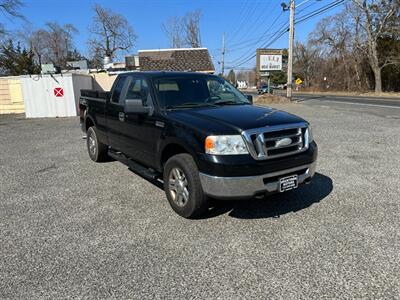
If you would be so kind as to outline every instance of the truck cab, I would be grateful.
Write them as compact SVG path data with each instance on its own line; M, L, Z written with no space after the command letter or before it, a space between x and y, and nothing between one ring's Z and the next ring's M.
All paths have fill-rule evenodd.
M95 161L104 161L111 157L126 164L142 176L162 180L168 201L176 212L184 217L194 217L207 210L209 198L226 199L249 199L255 196L286 191L297 188L301 184L310 182L315 172L317 153L317 146L313 138L309 123L299 117L276 109L253 105L251 96L244 95L224 79L214 75L184 72L131 72L118 75L110 92L82 91L80 102L82 130L87 134L87 145L90 158Z

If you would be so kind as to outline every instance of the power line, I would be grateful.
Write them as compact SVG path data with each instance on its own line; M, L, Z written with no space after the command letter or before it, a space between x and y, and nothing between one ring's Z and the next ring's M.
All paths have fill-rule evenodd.
M231 45L231 49L233 46L233 50L247 48L250 46L257 44L263 41L268 37L272 35L273 34L269 34L269 33L274 25L276 24L279 19L283 14L283 12L281 12L273 21L267 30L262 33L259 37L253 38L241 43L236 43L238 44ZM281 24L280 26L288 22L286 21L282 23ZM235 46L243 46L239 48L235 48Z
M303 2L295 6L295 8L297 8L310 1L313 1L311 0L304 0Z
M239 12L240 12L237 18L233 18L231 22L229 22L229 24L228 28L234 27L235 24L237 24L237 20L241 19L245 11L247 11L248 0L245 0L241 2L241 6L239 7L238 8ZM226 27L225 29L227 29Z
M265 48L268 47L278 40L281 37L288 31L288 26L277 31L273 34L273 38L269 41L269 43L262 45L261 48ZM247 55L244 59L240 60L230 61L234 63L235 63L235 67L238 66L242 65L247 62L256 57L256 53L255 55L253 51L253 54Z
M301 17L297 20L296 19L296 24L301 23L307 20L324 13L325 12L343 4L346 0L338 0L315 11L309 13Z
M249 43L238 48L230 49L227 51L225 52L231 53L246 49L250 49L248 48L257 44L259 43L257 42L264 42L269 38L275 34L276 33L271 33L264 36L263 36L261 40L260 39L255 42ZM240 57L237 59L236 60L240 59ZM242 56L244 56L243 54Z
M232 47L239 45L241 45L247 43L247 41L252 41L257 40L258 42L262 37L262 36L266 35L272 28L278 20L283 14L283 11L280 12L280 13L273 21L266 31L265 31L261 34L261 38L260 37L256 38L253 38L243 42L240 42L235 44L229 45Z
M263 45L262 48L266 48L273 44L274 43L278 40L287 32L288 32L288 28L284 28L286 29L277 32L273 35L277 35L276 37L267 44ZM254 54L249 57L245 58L246 59L242 61L237 63L236 65L228 67L232 69L242 65L246 63L252 59L256 57L256 54Z
M288 31L288 28L286 28L274 33L274 35L275 37L267 44L262 45L261 48L266 48L273 44L275 42L281 37ZM236 64L234 66L234 67L243 65L245 63L256 57L256 54L250 54L241 60L237 60L229 62L232 63Z
M261 37L255 38L250 39L241 43L233 44L227 52L235 52L239 50L245 49L258 43L264 40L274 34L270 34L266 35L271 28L276 22L283 13L282 11L281 13L274 21L269 29L263 33ZM318 15L334 7L332 4L338 5L342 3L340 1L337 3L332 3L322 7L312 12L305 15L301 16L301 18L305 18L312 14ZM315 2L309 4L309 5L305 7L298 12L299 13L316 4L316 1L320 1L319 0L315 0ZM242 47L232 49L232 46L238 46L241 45ZM240 60L241 57L246 56L244 55L243 55L234 61ZM303 22L303 20L299 20L298 22ZM287 20L285 23L288 24Z
M297 12L297 14L299 14L304 11L311 7L312 6L316 5L318 1L321 1L319 0L314 0L314 2L310 3L306 6L301 9L300 8Z
M233 33L231 37L229 37L229 40L233 40L242 29L242 25L244 25L248 18L255 12L256 8L256 6L252 7L251 4L250 4L246 12L243 16L242 19L237 22L238 25L236 30ZM249 1L246 3L250 3L251 2Z
M300 17L300 19L296 20L294 24L298 24L306 21L325 12L338 6L345 2L347 0L338 0L317 9L307 14ZM273 44L275 42L285 34L288 30L288 28L281 28L272 35L272 36L276 36L275 38L271 40L268 44L262 46L262 48L266 48ZM240 60L244 55L243 55L239 58L230 62L238 62L233 66L228 67L230 68L235 68L242 65L246 63L255 57L256 57L256 53L252 55L248 56L242 60L240 62ZM269 28L272 28L273 24L272 26ZM261 39L263 38L262 36Z
M254 42L245 47L246 48L253 46L260 43L262 41L271 36L273 36L277 33L267 35L271 30L280 17L282 16L283 12L281 12L274 20L266 31ZM253 50L249 49L249 51L247 51L239 57L233 61L230 62L239 61L244 57L250 52ZM286 26L287 22L285 22L285 25L281 26L281 28L285 26Z
M259 38L249 39L246 40L246 38L248 38L248 33L249 33L260 24L260 20L263 21L262 16L263 18L266 10L267 12L273 2L269 1L268 3L267 1L267 6L262 8L260 7L259 9L261 13L260 13L254 21L249 22L245 23L251 25L247 27L241 39L237 39L239 40L233 44L231 44L231 47L237 45L241 45L239 44L245 43L250 40L254 40ZM277 7L274 7L276 8L272 11L275 11Z
M288 22L285 22L285 24L281 26L278 30L273 33L274 34L269 35L270 37L270 41L272 38L273 40L275 36L279 34L283 31L286 32L288 29ZM238 62L245 56L247 57L245 58L246 60L249 56L247 53L253 53L252 49L250 49L250 50L245 53L247 54L245 54L234 60L229 62L232 63ZM272 28L273 24L270 28L271 30ZM250 54L251 57L252 54ZM260 38L259 41L261 40Z

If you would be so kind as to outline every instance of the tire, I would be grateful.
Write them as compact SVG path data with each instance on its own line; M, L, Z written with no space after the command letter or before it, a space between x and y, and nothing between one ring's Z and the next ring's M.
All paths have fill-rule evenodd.
M164 185L164 189L168 200L172 208L176 213L185 218L191 218L199 216L205 212L208 208L208 198L203 192L200 180L198 169L191 155L185 153L183 154L178 154L172 157L166 162L163 173Z
M108 160L108 146L100 142L97 137L96 131L94 127L90 127L87 131L87 139L86 137L87 144L87 148L89 156L93 161L98 162L103 162Z

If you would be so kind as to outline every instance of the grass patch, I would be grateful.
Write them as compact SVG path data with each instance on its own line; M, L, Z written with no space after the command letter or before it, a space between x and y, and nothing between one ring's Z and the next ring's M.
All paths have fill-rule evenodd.
M256 97L254 101L255 104L266 104L279 103L283 104L283 103L287 104L288 103L293 103L287 98L282 96L270 94L264 94Z

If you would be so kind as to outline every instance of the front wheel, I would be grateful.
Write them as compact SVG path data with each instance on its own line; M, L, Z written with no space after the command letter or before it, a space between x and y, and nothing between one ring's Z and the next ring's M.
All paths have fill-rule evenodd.
M175 212L181 216L187 218L197 217L206 211L208 207L208 197L203 192L197 167L192 157L188 154L179 154L170 158L165 165L164 172L164 187L168 201Z

